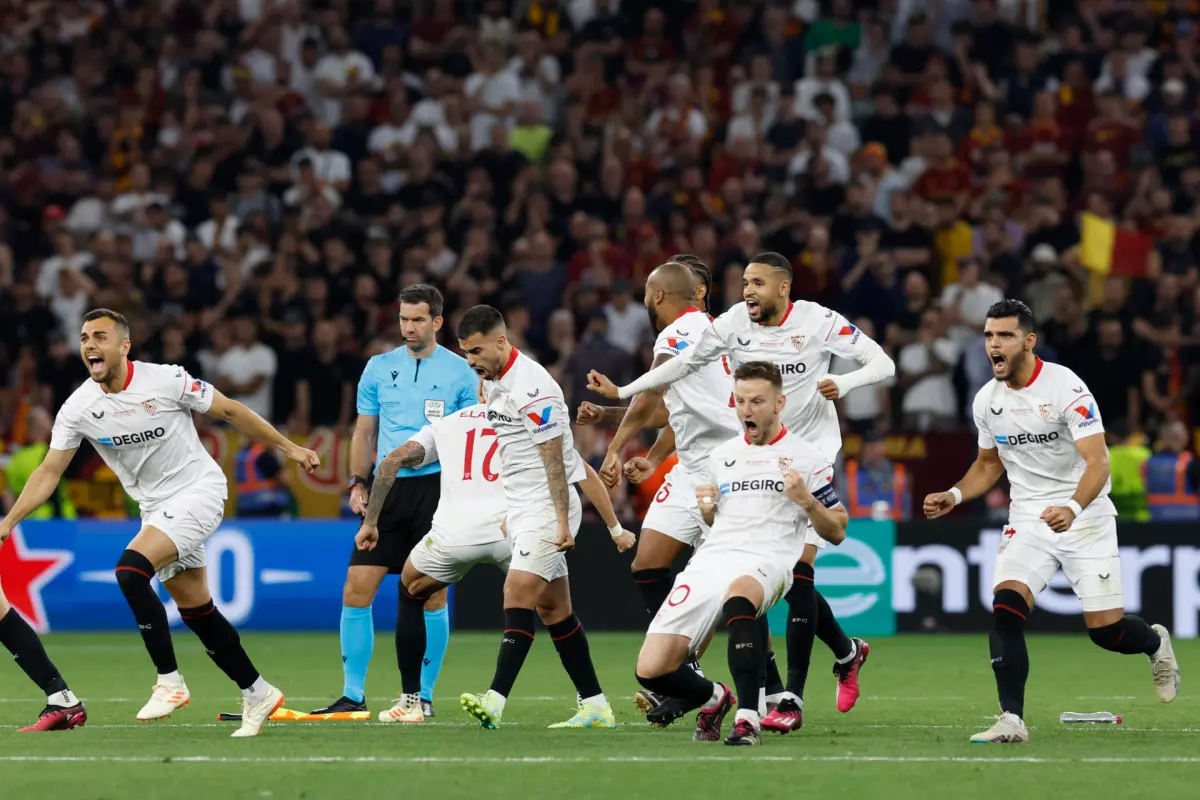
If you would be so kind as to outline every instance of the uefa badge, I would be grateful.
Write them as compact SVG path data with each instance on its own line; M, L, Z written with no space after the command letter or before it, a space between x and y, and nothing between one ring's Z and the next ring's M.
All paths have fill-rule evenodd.
M1041 404L1038 408L1038 413L1040 418L1044 421L1048 419L1050 412L1051 408L1050 404Z
M156 403L153 399L149 399L142 402L142 406L148 415L153 416L157 413Z
M780 457L778 460L779 469L781 473L786 473L790 467L792 463L793 459L786 457Z
M806 337L802 335L791 336L791 341L794 347L798 351L802 351L806 342Z

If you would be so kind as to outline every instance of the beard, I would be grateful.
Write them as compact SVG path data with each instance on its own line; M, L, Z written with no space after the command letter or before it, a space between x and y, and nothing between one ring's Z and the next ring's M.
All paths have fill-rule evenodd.
M651 329L657 333L662 331L665 326L662 322L658 314L655 306L650 305L645 307L649 318Z

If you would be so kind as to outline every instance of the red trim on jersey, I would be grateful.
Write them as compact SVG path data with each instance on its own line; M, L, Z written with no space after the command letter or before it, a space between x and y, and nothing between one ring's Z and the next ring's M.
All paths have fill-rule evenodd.
M519 355L519 350L513 346L509 359L499 375L498 379L504 378L505 376L513 366Z
M782 439L784 435L788 433L787 427L781 425L781 429L779 434L770 442L766 446L774 445L775 444ZM744 433L744 439L747 444L752 444L748 438Z
M789 300L788 308L786 313L777 325L769 327L781 327L789 316L794 306L794 302ZM768 327L768 326L761 322L755 324L757 324L761 326Z
M134 362L127 360L127 377L122 387L122 391L128 388L134 376ZM107 389L101 384L102 391L107 395L108 393Z
M689 307L684 309L680 316L689 313L696 312L700 312L700 309L695 307Z
M1021 389L1022 390L1029 388L1039 376L1044 363L1040 357L1036 357L1035 367L1029 380Z

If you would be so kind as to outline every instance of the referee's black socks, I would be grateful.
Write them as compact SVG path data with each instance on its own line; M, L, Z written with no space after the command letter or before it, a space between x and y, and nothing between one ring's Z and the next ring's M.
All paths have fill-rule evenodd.
M1029 671L1029 661L1024 629L1030 608L1019 592L1011 589L1000 589L994 594L993 609L993 629L990 635L990 647L991 665L994 671L1001 710L1023 719L1025 688Z
M241 644L239 635L232 625L215 606L210 599L206 604L196 607L179 609L183 621L199 638L211 660L243 691L247 690L259 679L259 674Z
M135 551L126 549L119 559L115 569L115 576L120 589L132 611L147 650L159 675L171 675L178 670L165 607L152 588L150 582L155 573L153 566L145 556Z
M10 609L0 620L0 642L13 656L16 663L35 684L49 697L68 690L67 684L49 658L41 642L36 633L14 608Z
M728 634L728 661L731 674L735 685L739 703L739 710L751 710L757 715L760 679L766 667L766 645L757 617L757 609L749 599L740 596L728 599L724 604L722 614Z
M802 700L809 670L814 640L817 630L819 613L815 588L813 567L805 562L800 562L795 565L793 573L793 584L786 597L788 608L788 618L786 630L787 672L786 690Z
M506 608L504 612L505 620L505 628L498 656L496 669L490 690L507 698L511 691L534 640L534 628L537 616L533 609L517 608Z
M397 662L401 677L402 693L415 695L420 693L422 667L427 645L426 625L424 607L426 598L412 596L401 586L395 641Z

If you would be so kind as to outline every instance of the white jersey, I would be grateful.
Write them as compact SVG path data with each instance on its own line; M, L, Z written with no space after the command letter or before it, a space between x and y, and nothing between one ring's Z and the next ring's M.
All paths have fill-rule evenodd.
M699 552L725 550L735 553L750 553L794 565L802 553L809 518L803 508L784 495L784 475L794 469L801 473L813 495L828 508L840 504L832 486L833 466L821 450L784 428L774 440L764 445L751 445L743 435L731 439L714 449L709 457L708 476L720 492L715 521Z
M981 449L997 449L1012 488L1010 521L1037 520L1047 507L1065 505L1073 496L1086 467L1074 443L1083 438L1104 433L1100 413L1086 384L1070 369L1037 358L1029 384L1016 391L1005 382L992 380L975 395L972 415L978 430L978 444ZM1083 510L1080 520L1116 515L1116 508L1108 497L1112 485L1109 479L1096 499Z
M695 345L684 350L679 357L652 370L625 388L633 394L670 383L706 364L716 362L725 354L731 355L737 365L752 361L767 361L775 364L781 372L787 403L781 413L782 422L797 436L815 445L832 461L841 448L841 437L835 404L822 397L816 389L818 381L830 375L831 357L838 356L864 365L877 358L888 358L879 346L838 313L816 303L792 301L779 326L765 326L751 320L744 302L735 305L714 320Z
M707 457L713 448L739 433L741 429L734 407L732 388L732 369L729 358L726 354L718 360L707 364L671 385L664 394L664 402L669 415L669 423L675 435L676 450L681 468L690 473L702 472L707 467ZM703 331L711 326L711 319L703 311L693 308L686 311L659 334L654 347L655 357L663 354L677 357L700 341Z
M426 457L419 467L440 462L440 498L430 528L444 546L463 546L487 544L505 538L499 526L506 516L505 494L499 473L498 441L496 431L489 426L486 406L479 404L461 410L424 427L409 440L422 444Z
M132 361L128 363L128 378L122 391L110 394L97 382L86 380L62 405L54 423L50 446L54 450L75 450L85 438L92 442L103 461L114 471L125 491L137 502L144 514L182 491L209 487L227 497L228 489L225 474L201 444L190 412L207 412L213 401L213 388L205 382L192 378L183 367Z
M559 438L568 483L575 484L586 478L582 459L574 448L569 416L561 389L544 367L513 348L511 357L496 380L483 382L489 423L496 432L500 445L501 469L510 512L532 508L544 508L552 504L546 471L537 445Z

